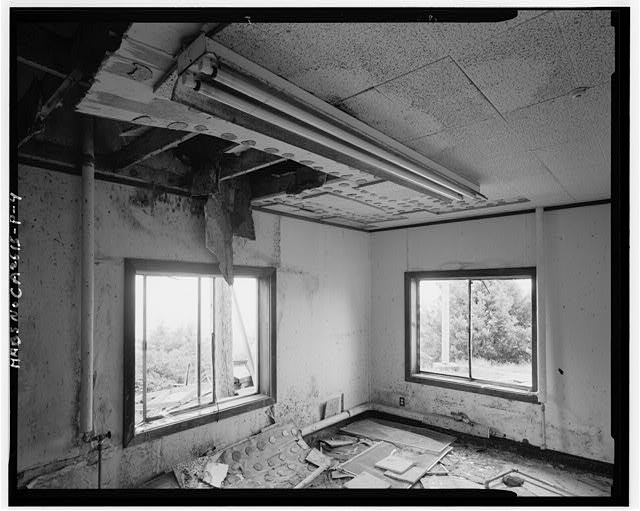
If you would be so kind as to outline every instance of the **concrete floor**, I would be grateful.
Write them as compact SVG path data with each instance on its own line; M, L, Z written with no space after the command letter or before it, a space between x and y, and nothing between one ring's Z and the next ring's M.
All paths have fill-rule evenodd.
M485 481L509 470L516 469L523 473L548 482L563 489L572 496L589 497L610 496L612 480L612 467L606 464L582 459L555 452L546 451L502 439L484 439L447 432L457 436L457 440L452 444L453 450L442 459L440 463L449 472L449 476L430 476L430 487L439 489L450 488L482 488ZM365 442L329 450L323 449L323 453L343 462L368 448ZM319 431L304 438L311 447L321 448L320 440L338 435L343 423ZM507 488L503 483L493 487L500 489L509 489L521 496L557 496L538 487L526 483L521 487ZM325 472L308 486L311 488L325 488L336 489L341 488L347 479L332 479L330 472ZM150 481L144 486L154 488L179 488L172 473L167 473ZM417 483L413 488L422 489L422 483ZM385 416L385 419L402 420L394 417ZM365 417L360 415L355 421ZM412 421L402 421L416 425Z

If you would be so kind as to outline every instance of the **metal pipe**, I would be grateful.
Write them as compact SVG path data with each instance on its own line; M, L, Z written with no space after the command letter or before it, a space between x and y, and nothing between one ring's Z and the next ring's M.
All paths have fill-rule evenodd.
M479 195L467 187L454 183L431 170L423 168L400 156L387 151L363 138L359 137L335 124L331 123L308 111L280 98L246 77L227 67L219 67L214 75L215 80L220 83L290 116L332 135L360 149L368 152L380 158L420 176L425 177L446 188L465 196L474 197Z
M354 417L367 411L374 409L372 403L364 403L334 416L322 420L313 424L307 426L301 429L302 436L306 436L326 427L331 426L349 418Z
M91 436L93 429L93 372L94 296L94 173L94 161L93 118L89 117L82 117L82 182L83 204L82 229L82 258L81 271L82 277L81 300L81 377L80 400L80 431L85 436Z
M379 169L386 174L391 174L405 181L410 182L431 194L435 194L448 199L459 200L463 198L461 194L444 187L423 176L408 171L345 143L338 138L334 138L295 119L290 118L274 112L256 103L226 91L214 84L198 80L190 73L184 73L181 81L185 86L190 87L206 96L275 125L338 151L347 156Z
M541 403L541 417L542 415L541 434L542 440L541 449L546 449L546 411L545 406L547 399L546 362L546 272L544 244L544 208L538 207L535 212L536 230L536 309L537 352L538 370L537 376L538 394L538 399Z

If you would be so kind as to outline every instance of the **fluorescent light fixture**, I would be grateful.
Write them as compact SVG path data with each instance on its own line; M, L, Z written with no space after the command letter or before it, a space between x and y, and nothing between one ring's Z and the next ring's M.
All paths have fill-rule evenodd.
M406 155L410 150L404 146L266 70L206 37L193 42L178 60L178 72L182 74L182 83L187 86L212 99L298 135L378 170L378 175L387 176L393 181L409 183L429 194L433 194L450 199L459 200L465 197L484 198L477 185L462 178L438 164L417 153ZM244 64L247 69L240 72L225 64L222 60L241 68Z

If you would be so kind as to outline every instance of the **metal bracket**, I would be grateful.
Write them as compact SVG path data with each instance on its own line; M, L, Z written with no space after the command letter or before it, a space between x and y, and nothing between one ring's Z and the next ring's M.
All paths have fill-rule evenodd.
M177 62L177 66L178 76L182 75L185 71L190 70L194 72L201 73L214 77L216 75L218 66L218 58L213 49L212 40L203 33L199 36L183 51L178 55Z

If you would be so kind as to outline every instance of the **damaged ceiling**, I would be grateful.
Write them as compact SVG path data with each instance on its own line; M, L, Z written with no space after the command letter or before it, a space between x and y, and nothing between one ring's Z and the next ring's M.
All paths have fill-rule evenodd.
M65 99L63 108L40 115L41 130L33 122L21 129L20 159L29 163L47 162L72 167L78 162L60 147L77 148L77 133L63 129L75 111L96 117L96 170L104 175L142 181L205 199L224 182L250 195L252 208L366 230L553 205L610 198L610 76L615 66L614 35L608 10L556 11L522 10L514 19L493 23L287 23L138 23L106 31L108 53L100 60L93 59L95 69L55 60L51 51L38 54L34 41L18 42L19 96L55 100L71 79L78 100ZM184 85L176 72L176 57L200 34L208 34L220 50L228 49L248 66L264 68L339 111L369 126L357 129L383 145L460 182L472 192L453 198L429 192L380 173L365 161L343 157L321 144L309 143L293 131L275 128L257 113L240 112L222 102L211 101ZM41 28L62 47L78 47L79 28L72 23ZM26 119L37 118L37 113L27 112Z

